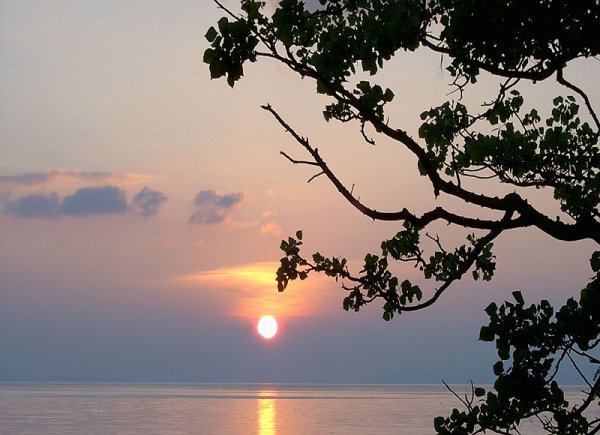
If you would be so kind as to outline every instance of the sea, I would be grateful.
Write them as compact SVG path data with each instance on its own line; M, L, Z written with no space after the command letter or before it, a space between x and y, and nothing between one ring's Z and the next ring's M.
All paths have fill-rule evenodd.
M145 384L123 383L0 383L0 435L49 434L251 434L263 435L286 434L408 434L412 435L433 434L433 419L440 415L449 415L453 408L461 408L461 403L444 385L342 385L320 384ZM522 433L533 434L543 433L534 420L525 424ZM452 386L458 394L464 394L471 390L469 385ZM569 394L576 400L579 390L573 387Z

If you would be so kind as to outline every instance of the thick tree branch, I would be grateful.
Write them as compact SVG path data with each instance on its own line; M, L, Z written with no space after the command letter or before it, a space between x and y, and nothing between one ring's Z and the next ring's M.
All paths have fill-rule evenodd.
M523 79L533 81L541 81L550 77L566 63L577 57L575 56L558 56L551 61L543 64L541 62L533 66L526 70L510 69L505 69L493 64L484 62L461 55L448 47L431 42L426 36L421 39L422 43L431 50L459 60L463 63L483 70L500 77Z
M405 208L395 212L384 212L375 210L366 206L356 198L351 193L336 176L319 154L318 149L311 146L307 139L301 136L269 105L262 106L262 108L272 114L277 121L312 157L313 161L303 163L319 167L340 193L351 205L363 214L375 220L388 221L395 221L406 220L417 226L422 227L438 219L454 224L469 228L490 230L498 228L502 230L534 226L559 240L572 241L590 238L600 243L600 224L592 218L569 224L559 221L553 221L530 205L516 193L509 194L502 198L492 198L471 193L452 183L444 181L438 176L437 181L445 192L460 198L468 197L472 201L466 201L488 208L512 213L519 212L519 217L512 220L483 220L454 214L442 208L438 207L419 218ZM296 161L284 154L292 163L301 163ZM376 127L383 129L385 125L378 124Z
M331 84L315 70L306 66L282 57L276 53L263 53L264 56L271 57L284 63L293 70L304 76L308 76L320 81L328 87L333 97L351 105L359 111L363 119L371 123L377 131L401 143L416 156L422 168L432 184L435 196L442 192L471 204L494 210L518 212L522 219L523 226L535 226L558 240L571 241L586 239L591 239L600 244L600 222L593 219L583 219L573 224L569 224L556 220L551 219L537 210L518 194L512 193L501 198L497 197L491 197L469 191L455 183L443 179L428 157L425 150L403 130L392 128L371 111L366 111L352 94L346 90L337 88ZM295 133L287 123L271 109L271 112L282 126L309 152L338 190L353 206L366 215L377 220L402 220L404 212L390 213L383 213L370 210L350 195L344 187L334 175L326 166L319 155L317 149L305 146L302 137ZM262 106L265 109L271 106Z

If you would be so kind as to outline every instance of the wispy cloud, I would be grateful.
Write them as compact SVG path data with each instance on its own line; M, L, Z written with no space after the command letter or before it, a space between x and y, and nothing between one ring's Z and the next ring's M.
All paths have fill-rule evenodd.
M270 234L279 236L283 234L283 232L282 228L277 222L273 221L272 221L262 225L259 230L260 235L265 235Z
M243 192L232 192L225 194L221 194L213 190L203 190L197 194L193 202L195 210L188 219L191 224L208 225L214 225L223 222L231 213L237 204L243 200L244 196Z
M190 287L198 290L213 293L218 290L219 298L227 303L229 310L229 315L242 317L248 319L256 319L261 315L268 313L277 316L304 316L339 308L339 291L335 291L335 284L326 278L317 275L312 278L309 286L305 280L294 283L283 293L277 292L276 281L276 273L279 263L275 262L261 262L230 267L226 267L183 275L176 276L171 279L172 284ZM331 292L327 292L332 287Z
M140 175L105 172L89 172L72 169L54 169L44 172L36 172L13 175L0 175L0 187L10 187L42 185L57 180L72 179L91 183L95 182L100 183L115 180L124 180L132 178L140 178Z
M262 212L260 216L263 221L259 228L259 233L261 236L268 235L280 236L283 234L283 230L281 226L277 220L277 210L267 210Z

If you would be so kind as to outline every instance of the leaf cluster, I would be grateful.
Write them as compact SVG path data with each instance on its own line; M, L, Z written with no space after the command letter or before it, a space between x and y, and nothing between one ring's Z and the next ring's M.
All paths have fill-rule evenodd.
M488 325L481 327L480 340L495 343L499 360L494 366L494 373L497 377L492 390L487 392L481 388L474 389L472 397L462 402L466 405L466 411L455 410L448 418L438 417L434 422L438 434L458 434L477 433L476 430L488 430L499 433L509 433L517 428L522 421L534 416L538 417L541 425L550 433L565 434L586 434L598 430L599 420L588 420L584 411L597 400L600 392L600 379L587 379L580 367L582 363L600 369L600 361L591 353L599 345L600 325L600 280L597 276L581 293L579 301L571 298L557 311L545 300L527 307L521 292L513 292L514 302L506 302L498 307L494 302L485 309L490 320ZM573 365L587 385L588 395L582 402L571 406L555 378L560 366L565 363Z
M425 121L419 129L419 135L426 142L428 159L438 171L444 169L445 174L458 179L486 171L496 177L502 182L521 187L551 188L563 211L576 220L600 215L600 151L598 132L580 118L579 111L580 107L573 96L555 98L551 115L543 123L536 108L524 113L522 109L524 100L520 92L513 90L505 97L499 99L483 114L471 115L464 104L447 102L422 113L421 118ZM494 130L490 133L484 133L485 130Z
M446 51L453 53L454 57L449 68L450 72L456 75L464 75L473 81L483 68L499 75L514 73L535 79L545 79L548 72L574 58L596 56L600 51L600 40L597 35L597 26L600 21L600 8L598 2L591 0L572 2L553 0L526 2L511 0L435 0L428 3L434 21L443 26L439 36Z
M392 238L381 242L381 255L368 254L364 257L363 266L357 274L351 273L346 258L326 257L318 252L312 255L312 261L301 256L302 231L298 231L295 238L291 237L281 243L281 248L285 255L281 260L276 276L279 291L283 291L292 280L305 279L312 273L323 273L342 282L342 286L347 292L342 305L345 310L359 311L361 307L377 299L383 300L383 319L389 321L397 314L408 311L415 311L433 303L452 282L460 278L472 267L472 275L474 279L491 280L495 269L495 261L491 250L492 244L474 235L467 236L468 244L460 247L451 252L445 251L437 239L429 236L436 248L433 254L427 257L421 247L419 229L406 222L404 229ZM389 259L413 263L422 273L424 279L441 283L431 296L425 300L421 288L408 279L401 279L390 270Z

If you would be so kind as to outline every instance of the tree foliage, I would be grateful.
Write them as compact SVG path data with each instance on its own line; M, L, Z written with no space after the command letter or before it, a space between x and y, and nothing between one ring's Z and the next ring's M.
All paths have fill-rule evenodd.
M587 92L564 77L571 62L597 61L600 50L600 4L597 0L528 2L507 0L319 0L317 7L308 7L303 0L282 0L272 9L261 0L241 0L239 14L214 0L226 15L205 34L211 46L203 53L212 78L225 77L230 87L243 77L244 66L261 58L273 59L301 76L315 81L316 92L331 98L322 113L326 121L355 122L366 142L375 144L365 129L397 142L411 152L422 176L428 179L435 197L446 196L489 211L493 218L467 213L457 213L440 206L419 215L405 208L383 212L365 205L334 173L318 151L269 105L263 106L307 153L308 161L282 153L290 162L315 167L317 176L325 176L353 207L374 220L401 222L401 231L381 243L381 252L366 254L361 271L351 271L345 258L328 257L318 252L308 257L301 253L302 232L281 243L284 254L276 276L280 292L291 282L320 272L340 281L346 292L342 308L357 311L374 300L383 300L383 319L388 320L401 313L420 310L436 302L453 283L469 273L474 279L491 280L495 272L494 240L506 231L521 228L536 228L556 240L571 242L587 239L600 245L600 121ZM598 368L597 349L599 343L600 251L595 251L590 261L594 275L578 301L571 299L557 311L546 301L526 307L522 294L515 291L513 301L487 307L490 323L481 329L480 340L495 342L500 360L494 367L496 377L493 392L474 387L471 397L461 399L466 409L435 421L437 433L476 433L487 429L500 433L515 432L524 418L537 417L550 433L598 433L600 421L586 419L584 411L599 401L600 376L589 379L579 367L584 363ZM417 139L388 119L386 109L395 97L394 91L376 83L377 75L396 54L420 50L440 53L455 89L455 97L423 111ZM555 378L565 361L576 367L587 386L587 400L570 408ZM559 89L549 112L527 107L522 84L555 80ZM497 78L496 97L474 109L466 106L461 96L483 76ZM446 249L439 238L427 231L437 221L469 230L463 245ZM557 217L546 214L527 201L527 189L550 189L563 215ZM397 261L413 263L433 285L428 290L391 272L390 263ZM470 179L513 186L514 192L495 197L472 189Z

